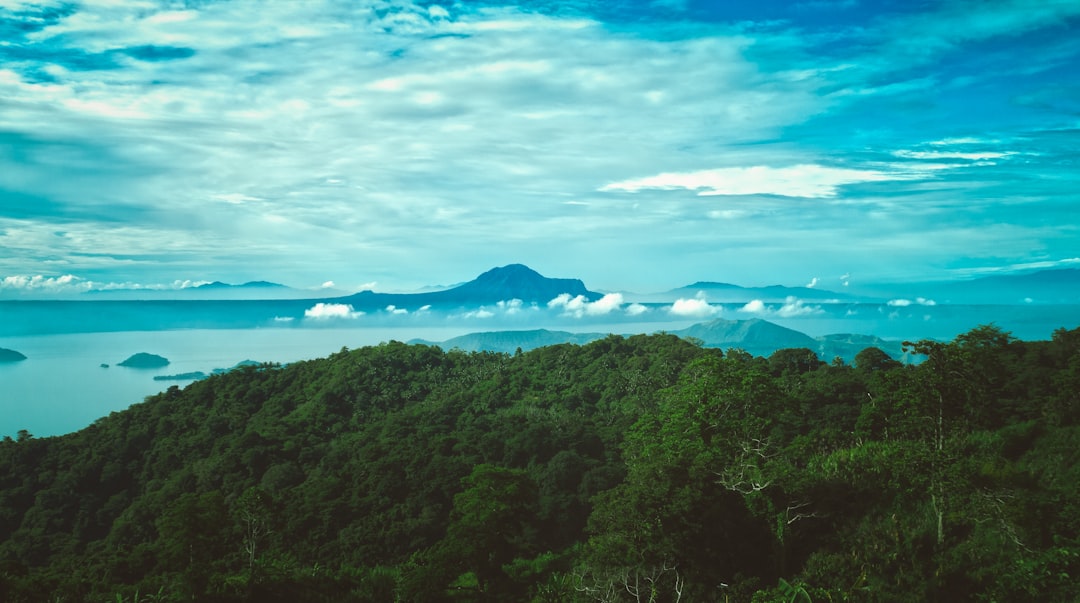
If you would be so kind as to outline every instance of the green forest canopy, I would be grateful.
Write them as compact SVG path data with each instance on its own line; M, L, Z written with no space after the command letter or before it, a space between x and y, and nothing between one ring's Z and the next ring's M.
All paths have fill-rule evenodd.
M1080 329L1056 331L1051 341L1024 342L988 325L946 343L923 341L905 345L926 360L905 366L874 347L859 353L853 365L820 362L810 349L783 349L764 359L736 350L705 349L672 335L611 336L583 346L563 344L515 354L472 353L391 342L296 364L251 366L161 393L70 435L39 439L25 432L0 442L0 601L674 601L1074 601L1080 566Z

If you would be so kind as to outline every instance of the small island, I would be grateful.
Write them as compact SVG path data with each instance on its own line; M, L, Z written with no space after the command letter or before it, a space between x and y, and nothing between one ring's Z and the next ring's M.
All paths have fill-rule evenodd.
M241 361L229 368L219 368L213 369L212 374L215 375L223 374L246 367L260 367L263 363L253 360L247 359Z
M133 355L118 364L118 366L133 368L141 368L145 369L156 368L160 368L169 365L170 361L163 357L158 355L141 352Z
M199 371L190 372L171 375L157 375L153 377L153 380L158 381L176 381L199 380L207 378L206 373Z
M28 359L27 357L21 353L14 350L4 348L0 348L0 363L9 362L16 362Z

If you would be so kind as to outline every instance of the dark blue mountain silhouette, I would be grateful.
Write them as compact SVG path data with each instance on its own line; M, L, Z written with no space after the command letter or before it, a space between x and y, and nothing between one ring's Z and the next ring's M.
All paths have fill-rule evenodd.
M0 363L5 362L14 362L26 360L26 356L17 351L4 348L0 348Z
M588 291L580 279L547 278L523 264L511 264L506 266L491 269L473 280L447 290L417 293L378 293L371 291L365 291L352 295L333 300L350 304L356 309L381 308L390 305L413 309L425 306L441 307L490 304L518 298L524 302L545 304L560 295L565 293L575 297L580 295L591 301L602 298L602 294Z

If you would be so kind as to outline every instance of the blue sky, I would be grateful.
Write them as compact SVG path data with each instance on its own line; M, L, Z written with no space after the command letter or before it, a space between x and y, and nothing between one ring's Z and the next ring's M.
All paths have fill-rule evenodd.
M608 2L213 1L96 0L83 2L0 0L0 294L268 279L297 287L396 290L466 280L493 266L522 262L551 277L579 277L593 290L657 292L701 280L840 288L845 283L941 279L1080 264L1080 34L1080 3L1071 0L706 2L671 0Z

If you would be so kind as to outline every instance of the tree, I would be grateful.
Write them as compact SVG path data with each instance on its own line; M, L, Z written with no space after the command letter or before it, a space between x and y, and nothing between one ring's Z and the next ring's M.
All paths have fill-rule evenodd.
M269 494L256 487L249 487L237 500L234 505L234 513L241 524L242 534L242 545L245 556L248 575L249 587L255 580L256 563L258 556L272 531L273 507L273 501Z
M769 358L769 364L770 370L774 376L795 375L800 375L816 369L824 363L820 360L815 352L807 348L788 348L775 351Z
M470 475L461 480L466 489L454 497L453 510L445 539L435 547L437 562L443 564L460 564L461 569L475 573L478 592L484 597L497 596L511 588L502 567L519 556L532 554L531 543L535 538L534 530L538 493L536 484L525 471L482 464L474 467Z
M223 496L217 490L199 495L192 492L184 493L169 505L158 520L160 559L165 568L181 568L186 591L192 600L197 600L204 595L214 564L225 554L222 535L228 532L227 512Z
M902 366L902 363L894 359L885 352L879 348L871 346L864 349L857 353L854 359L854 365L858 370L867 372L882 371L888 370Z

